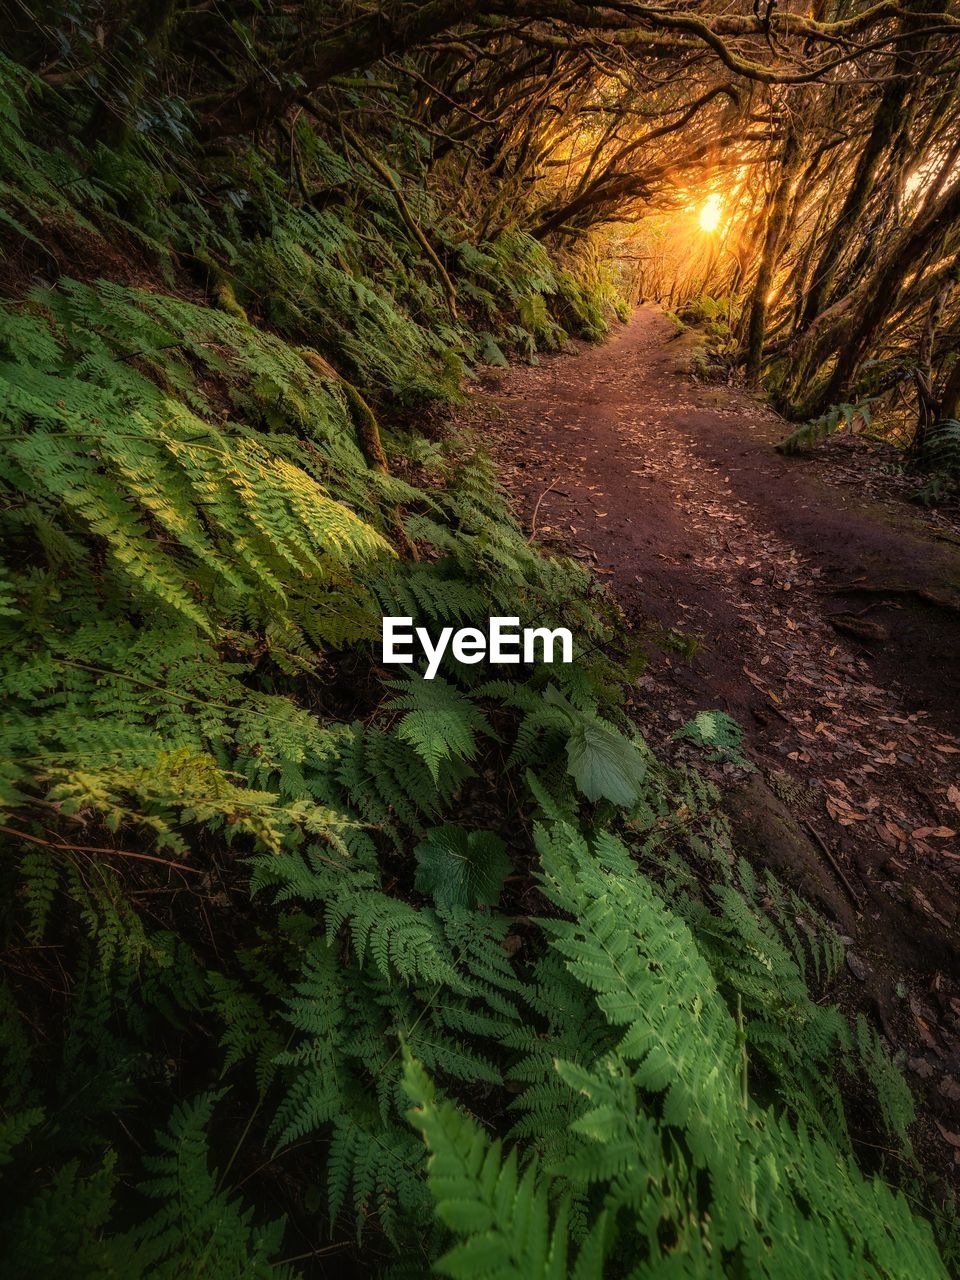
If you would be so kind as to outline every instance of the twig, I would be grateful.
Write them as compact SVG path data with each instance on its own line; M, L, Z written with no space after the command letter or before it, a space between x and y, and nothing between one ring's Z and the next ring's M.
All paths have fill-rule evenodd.
M184 871L193 874L202 874L201 869L189 866L148 854L105 847L66 844L49 841L34 835L0 824L0 832L49 848L69 852L99 853L155 862L178 871Z
M766 692L769 700L767 709L777 716L787 724L792 726L793 722L788 715L779 708L773 700L773 696L768 691L762 690L762 692Z
M542 502L547 495L556 485L561 477L557 476L551 483L541 494L536 503L531 518L531 531L527 540L528 544L532 542L535 536L537 516Z
M862 901L823 838L819 833L810 823L803 820L802 824L805 830L814 838L830 865L835 874L840 881L858 910L862 910Z

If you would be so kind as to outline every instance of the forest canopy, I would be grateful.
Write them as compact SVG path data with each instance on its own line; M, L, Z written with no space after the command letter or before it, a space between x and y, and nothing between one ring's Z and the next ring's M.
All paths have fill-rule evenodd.
M794 446L868 413L935 487L955 483L960 464L960 15L956 2L575 4L567 0L287 3L210 0L17 0L6 7L0 70L0 686L3 983L0 987L0 1245L13 1276L210 1277L362 1275L484 1277L944 1277L960 1257L951 1191L913 1150L911 1093L876 1028L832 1002L844 949L835 924L737 847L713 783L694 767L660 762L629 714L638 658L621 616L580 563L543 552L510 512L480 438L447 422L478 370L601 339L643 297L708 323L715 364L769 398L797 427ZM384 614L432 627L501 616L575 633L573 664L385 669L377 649ZM705 709L677 734L713 758L750 768L731 717Z
M718 196L723 218L695 276L677 281L651 268L633 273L647 292L730 299L736 311L737 354L751 378L765 382L789 417L816 418L832 404L882 397L902 410L911 401L915 422L901 422L904 440L922 453L931 427L957 417L960 379L954 355L957 343L957 46L960 18L951 2L791 7L695 4L435 3L428 4L235 6L150 3L59 18L40 7L14 21L24 59L46 84L68 91L82 84L93 102L85 137L114 142L129 128L156 139L189 131L207 154L223 152L237 136L249 134L287 156L287 168L306 177L296 133L299 120L339 135L349 153L363 157L361 137L390 136L405 118L419 129L430 190L487 237L509 227L577 250L598 243L619 262L656 260L643 220Z

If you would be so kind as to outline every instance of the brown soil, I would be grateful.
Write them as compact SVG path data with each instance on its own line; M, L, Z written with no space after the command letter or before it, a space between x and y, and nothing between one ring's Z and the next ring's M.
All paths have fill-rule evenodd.
M790 429L773 412L736 388L700 381L690 373L695 335L675 339L673 325L654 308L641 308L608 344L486 377L476 407L505 485L539 541L587 562L608 584L631 631L643 638L649 665L636 682L631 710L656 750L673 756L693 751L672 742L671 733L700 709L720 707L738 718L761 774L750 780L732 766L709 766L727 790L738 838L819 900L852 938L840 1001L872 1012L922 1095L921 1141L936 1166L960 1165L960 750L955 734L960 726L960 536L948 516L925 513L904 503L896 480L882 470L883 449L837 440L802 458L783 458L771 446Z

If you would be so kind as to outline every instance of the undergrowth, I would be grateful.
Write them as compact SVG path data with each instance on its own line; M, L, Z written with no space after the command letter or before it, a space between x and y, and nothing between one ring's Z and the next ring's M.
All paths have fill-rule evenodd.
M870 397L854 403L844 403L831 405L822 415L803 424L790 433L775 445L778 451L785 454L794 454L812 447L845 428L852 431L858 418L866 430L871 426Z
M620 708L628 678L616 663L615 624L584 571L527 545L475 440L430 426L476 365L559 346L567 333L600 338L610 312L607 284L518 231L480 241L422 180L413 125L389 164L301 114L295 122L296 182L273 154L246 143L203 172L188 139L162 145L149 131L113 150L71 138L66 104L5 62L0 110L0 197L11 286L0 317L3 556L0 589L4 977L0 993L2 1248L12 1274L169 1277L354 1274L482 1276L945 1276L914 1173L909 1093L874 1032L850 1027L828 997L843 951L827 921L737 856L709 783L658 764ZM573 628L578 660L571 668L520 667L505 681L480 665L386 679L375 647L381 613L407 614L423 625L507 614ZM843 1098L850 1077L874 1094L877 1132L896 1162L862 1171ZM737 734L703 715L699 744L739 759ZM433 256L408 226L412 208Z

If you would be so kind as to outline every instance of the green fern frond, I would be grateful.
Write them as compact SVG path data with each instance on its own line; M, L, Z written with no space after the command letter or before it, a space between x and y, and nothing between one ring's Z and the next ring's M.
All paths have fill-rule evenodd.
M439 1273L461 1280L480 1280L494 1274L508 1280L562 1280L571 1275L583 1280L601 1277L606 1222L601 1214L573 1270L568 1272L567 1207L562 1203L552 1216L548 1189L539 1183L535 1161L521 1174L515 1149L504 1156L499 1142L490 1143L473 1121L450 1103L438 1100L432 1085L422 1068L408 1055L403 1084L413 1106L407 1117L421 1133L430 1153L427 1177L439 1219L459 1241L434 1264Z
M206 1131L221 1094L207 1094L175 1107L167 1130L156 1133L160 1154L143 1158L149 1175L142 1187L143 1194L162 1203L152 1217L130 1234L132 1270L126 1274L151 1275L185 1275L221 1280L241 1275L252 1277L282 1277L293 1280L292 1270L274 1261L282 1243L283 1220L264 1226L253 1226L253 1209L245 1209L219 1186L216 1172L210 1169Z
M399 721L396 732L399 738L409 743L428 769L435 782L439 781L441 765L449 761L472 761L477 754L477 733L493 734L489 723L473 702L452 684L440 677L428 680L418 676L410 676L406 680L390 682L390 687L397 691L390 700L391 709L404 712Z
M869 406L877 397L869 397L855 403L844 403L831 405L821 416L804 424L789 434L776 445L778 451L785 454L793 454L815 445L845 427L852 430L857 417L861 419L865 427L869 428L871 421L871 412Z

